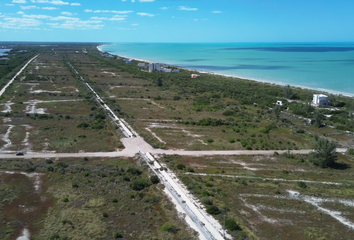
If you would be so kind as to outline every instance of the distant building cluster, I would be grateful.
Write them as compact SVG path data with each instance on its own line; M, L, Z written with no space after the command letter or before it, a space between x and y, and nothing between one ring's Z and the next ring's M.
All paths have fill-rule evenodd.
M102 53L100 54L102 57L109 58L114 58L115 56L108 53Z
M149 72L156 72L154 71L160 72L164 72L168 73L173 72L180 72L180 70L178 69L173 69L162 66L162 64L158 63L149 63L149 64L148 68ZM139 64L138 65L139 67Z
M195 74L191 74L191 78L199 78L200 76L201 75Z
M327 95L319 94L314 94L313 97L312 104L317 106L321 105L328 106L329 104L328 97Z

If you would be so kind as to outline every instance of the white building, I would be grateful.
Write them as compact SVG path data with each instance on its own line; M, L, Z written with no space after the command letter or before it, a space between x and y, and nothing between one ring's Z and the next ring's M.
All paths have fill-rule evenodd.
M149 63L149 72L158 71L162 70L161 69L161 64L159 63Z
M276 105L278 105L282 106L283 104L283 102L282 101L278 101L277 100Z
M176 69L172 70L172 72L179 73L181 71L179 69Z
M199 78L200 76L201 75L195 74L191 74L191 78Z
M324 106L328 105L328 96L321 94L315 94L314 93L313 98L312 104L315 105L326 105Z
M145 67L146 66L145 63L138 63L138 66L141 67Z

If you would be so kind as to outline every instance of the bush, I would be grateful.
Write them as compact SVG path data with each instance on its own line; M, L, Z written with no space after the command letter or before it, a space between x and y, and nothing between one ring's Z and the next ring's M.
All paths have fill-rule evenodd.
M184 164L179 164L176 166L178 170L182 170L186 168Z
M349 148L347 151L347 154L351 156L354 156L354 149L353 148Z
M217 215L221 213L221 212L218 207L214 206L209 206L206 211L208 212L206 213L213 215Z
M160 228L161 231L173 233L175 234L176 233L180 230L170 222L165 222Z
M112 200L113 203L117 203L119 201L115 198L113 199Z
M231 231L241 230L241 229L233 219L228 219L225 221L225 225L228 230Z
M52 164L54 162L50 159L46 159L46 163L48 164Z
M63 199L63 202L69 202L69 199L67 197Z
M151 176L150 179L153 184L158 184L160 182L159 178L155 175L153 176Z
M127 172L132 174L133 175L141 175L142 173L142 171L136 168L132 167L128 169Z
M130 186L133 190L137 191L141 191L142 190L148 185L146 181L144 180L135 180L134 182L130 184Z
M298 187L305 189L307 188L307 186L305 182L300 181L300 182L297 183Z
M89 124L85 123L79 123L81 124L77 125L77 128L81 128L85 129L89 127Z
M214 141L214 140L210 138L206 140L208 143L213 143Z
M236 113L235 112L231 110L227 110L223 112L222 115L227 116L232 116Z
M230 142L228 143L235 143L235 140L232 138L231 137L228 141Z
M117 232L114 233L114 238L122 238L124 237L120 234L122 233Z
M201 202L207 205L213 205L213 203L210 199L209 197L202 197L201 200Z
M107 218L108 216L109 215L105 212L101 215L103 215L103 217Z

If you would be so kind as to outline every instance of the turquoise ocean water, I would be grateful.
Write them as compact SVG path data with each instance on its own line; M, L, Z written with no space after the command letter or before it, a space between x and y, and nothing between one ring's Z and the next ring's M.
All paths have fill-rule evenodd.
M158 62L188 68L251 79L255 80L302 87L354 96L354 43L305 43L301 44L279 43L112 43L112 44L101 46L101 50L112 54L149 61Z

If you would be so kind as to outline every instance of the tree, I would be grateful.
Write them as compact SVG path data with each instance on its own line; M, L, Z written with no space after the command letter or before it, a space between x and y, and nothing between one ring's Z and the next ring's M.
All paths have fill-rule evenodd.
M323 168L330 167L332 167L337 159L336 152L336 143L333 141L329 141L328 139L322 138L318 138L315 143L314 146L314 152L311 153L310 156L311 161L316 165L317 165Z
M281 111L281 107L278 105L276 105L273 109L273 111L277 120L279 120L280 115Z
M287 85L284 89L284 93L285 97L289 99L293 99L294 98L294 94L293 89L289 86L291 85Z
M157 86L159 87L163 86L163 82L161 78L159 77L157 80Z
M315 125L319 128L321 127L324 119L325 118L323 114L318 111L316 111L315 114Z
M158 177L159 176L154 175L150 177L151 182L154 184L158 184L160 181Z

